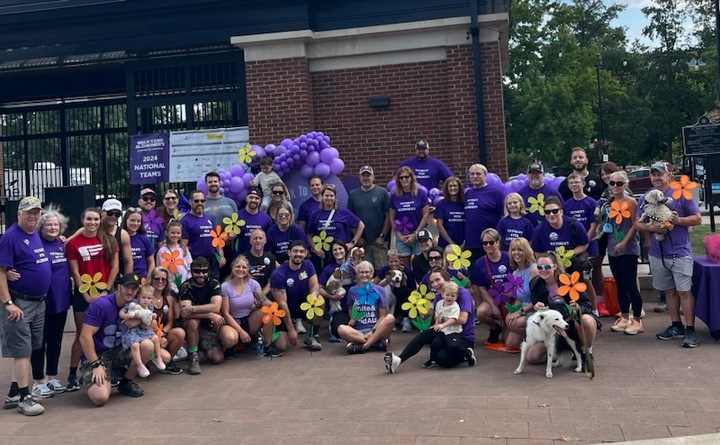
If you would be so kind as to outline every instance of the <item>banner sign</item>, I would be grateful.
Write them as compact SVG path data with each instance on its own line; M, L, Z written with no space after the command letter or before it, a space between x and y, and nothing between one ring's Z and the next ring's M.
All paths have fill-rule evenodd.
M209 172L216 171L221 168L228 169L233 165L238 163L238 156L240 148L245 147L249 142L249 134L248 127L171 132L170 137L169 172L169 182L195 182Z
M156 184L169 181L168 161L169 155L169 136L165 133L153 133L149 134L134 135L130 137L130 185Z

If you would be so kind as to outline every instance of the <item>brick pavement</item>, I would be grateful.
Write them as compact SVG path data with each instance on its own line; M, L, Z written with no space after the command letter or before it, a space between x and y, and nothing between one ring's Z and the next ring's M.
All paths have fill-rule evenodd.
M342 345L323 342L324 350L311 355L307 350L295 349L278 359L256 360L253 352L244 353L220 366L203 365L203 375L155 376L139 383L147 394L136 400L115 393L107 407L91 408L83 391L60 395L44 402L47 411L39 418L27 418L10 410L0 412L0 429L4 438L13 437L12 444L136 443L125 431L131 431L145 443L200 444L232 441L239 444L445 444L503 444L546 445L566 443L585 444L720 433L720 356L717 343L710 337L705 326L698 320L699 346L696 350L681 349L679 340L667 342L656 340L653 333L665 327L670 317L649 311L645 322L647 333L634 337L610 332L608 318L595 346L597 377L592 381L567 369L556 370L554 379L545 379L542 366L528 366L522 376L512 375L519 357L477 348L478 367L447 370L421 368L426 352L402 365L397 375L386 374L381 353L374 352L359 356L347 356ZM5 394L12 373L10 360L0 360L0 387ZM67 334L61 363L62 377L66 374L71 334ZM399 350L412 336L398 333L394 338L393 349ZM484 341L488 331L479 327L477 336Z

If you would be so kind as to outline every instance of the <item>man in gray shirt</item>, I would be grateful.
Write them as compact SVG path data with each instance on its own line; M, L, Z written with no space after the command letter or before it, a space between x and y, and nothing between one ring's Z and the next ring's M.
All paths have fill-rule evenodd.
M350 192L348 202L348 209L365 223L365 228L357 245L365 249L364 259L372 263L376 271L387 264L387 238L390 231L389 208L389 197L388 192L385 188L374 185L374 170L370 165L365 165L360 168L359 174L361 183L361 187Z
M219 225L224 228L223 218L229 217L234 213L238 212L237 204L231 199L220 194L220 185L221 183L219 174L215 172L210 172L205 175L205 182L208 192L206 196L205 211L205 216L211 219L214 226Z

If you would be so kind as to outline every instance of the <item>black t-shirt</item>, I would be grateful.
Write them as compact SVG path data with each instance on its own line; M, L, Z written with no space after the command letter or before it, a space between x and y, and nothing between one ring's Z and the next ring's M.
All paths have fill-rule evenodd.
M590 171L585 179L584 193L597 201L599 200L603 192L608 187L598 174L591 172ZM568 186L566 177L559 186L558 191L561 195L564 201L571 199L573 195Z
M220 287L219 282L209 277L205 283L204 286L200 287L195 286L192 282L192 278L186 281L180 286L179 293L179 300L183 301L187 300L191 301L193 305L201 305L210 304L212 296L221 296Z
M411 265L415 282L419 285L422 281L423 277L429 272L431 268L428 260L425 255L421 253L413 258Z
M250 266L250 276L260 284L261 288L265 287L269 281L272 274L275 269L276 259L272 253L265 251L261 257L254 257L249 250L242 255L247 259Z

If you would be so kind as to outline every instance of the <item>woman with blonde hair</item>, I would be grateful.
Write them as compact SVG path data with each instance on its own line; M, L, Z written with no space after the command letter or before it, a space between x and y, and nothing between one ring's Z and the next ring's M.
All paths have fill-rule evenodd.
M396 183L394 193L391 194L389 212L390 223L393 224L396 237L395 249L401 254L401 260L406 266L410 266L410 259L412 255L417 255L421 253L417 240L418 232L424 229L430 217L430 204L427 192L424 188L420 189L413 171L408 167L401 167L395 174Z

